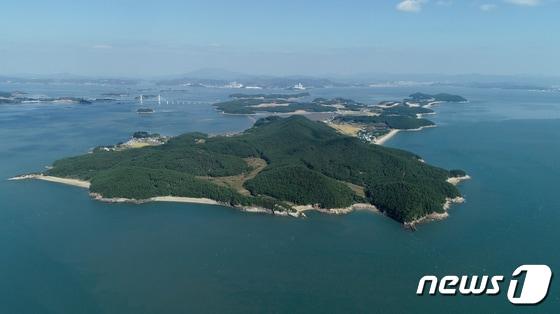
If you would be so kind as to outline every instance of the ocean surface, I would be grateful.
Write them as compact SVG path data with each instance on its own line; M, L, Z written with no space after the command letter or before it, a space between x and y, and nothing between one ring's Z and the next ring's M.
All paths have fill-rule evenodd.
M469 99L469 103L439 105L433 118L439 127L416 132L401 132L386 145L413 151L435 166L465 169L473 178L459 186L467 201L451 208L448 220L420 225L416 232L407 231L399 224L377 213L359 212L344 216L312 214L306 220L247 213L218 206L181 204L107 204L91 200L84 189L39 181L6 181L12 176L41 170L58 158L81 154L98 145L122 142L139 129L171 136L190 131L215 133L238 132L251 126L256 117L221 115L210 104L224 99L235 90L194 88L162 92L163 105L144 104L156 108L154 115L140 116L135 111L141 106L130 97L160 92L152 87L129 87L13 84L0 86L1 91L21 90L36 95L101 97L104 92L129 92L122 100L88 105L34 104L0 105L0 313L264 313L560 313L560 289L557 275L553 280L548 298L538 306L513 306L506 298L508 281L514 269L521 264L545 264L560 272L560 198L558 190L560 175L560 93L462 88L339 88L310 90L313 97L346 97L370 103L383 100L400 99L415 91L457 93ZM505 275L499 296L416 296L417 280L425 275Z

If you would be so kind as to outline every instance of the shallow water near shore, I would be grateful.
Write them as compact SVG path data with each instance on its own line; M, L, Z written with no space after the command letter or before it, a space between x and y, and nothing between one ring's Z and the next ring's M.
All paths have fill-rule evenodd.
M459 313L488 312L551 313L560 312L560 291L555 277L547 299L537 307L516 307L507 302L505 281L499 296L416 296L417 282L424 275L505 275L506 281L517 266L524 264L545 264L560 272L560 253L557 242L560 232L560 199L556 193L560 172L560 93L441 88L421 91L459 93L472 101L464 104L443 104L434 108L439 114L429 117L439 126L416 132L400 132L385 145L413 151L433 166L465 169L472 179L459 185L467 203L451 207L447 220L420 225L415 233L379 214L362 211L343 216L309 213L307 220L246 213L220 206L170 203L108 204L92 200L84 189L40 181L6 181L11 176L41 170L58 158L80 154L97 145L119 143L138 130L174 135L194 130L212 133L237 132L249 127L256 118L217 114L210 105L235 90L193 89L161 95L180 102L159 107L151 117L136 115L138 104L128 101L87 105L41 105L0 106L0 313L84 313L273 312L288 313L361 312L404 313L408 312ZM332 89L311 90L312 97L345 97L367 102L398 99L418 90L402 88L366 89ZM0 90L21 90L56 95L97 95L106 89L60 86L0 86Z

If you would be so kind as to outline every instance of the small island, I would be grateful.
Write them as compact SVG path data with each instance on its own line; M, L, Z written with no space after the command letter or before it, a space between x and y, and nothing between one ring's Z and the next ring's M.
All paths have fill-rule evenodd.
M261 113L290 114L317 112L336 112L346 110L357 112L366 108L365 104L356 102L349 99L339 98L331 99L317 98L311 101L304 101L300 99L310 95L307 93L298 93L296 94L256 94L252 95L246 94L234 94L229 96L234 100L217 103L213 105L220 111L226 114L236 114L245 115Z
M144 132L135 133L134 143L148 141L149 145L120 145L98 148L87 154L58 160L45 173L25 175L14 179L39 179L86 187L95 199L112 202L131 202L166 201L217 204L238 208L246 211L298 217L305 216L305 211L313 210L340 215L360 208L379 211L411 228L421 220L445 218L450 204L463 200L455 184L467 176L463 170L444 170L424 163L421 157L409 152L366 143L358 138L341 134L324 122L312 121L298 114L285 118L271 116L257 120L253 127L239 134L228 136L212 136L202 133L188 133L170 138Z
M426 102L465 102L468 100L463 97L458 95L449 94L445 93L441 93L433 95L418 92L409 96L411 100L415 101Z
M217 110L225 114L251 115L262 114L297 114L324 113L331 114L330 118L325 121L328 125L343 134L359 138L368 143L383 144L400 131L417 131L431 127L436 127L435 123L425 118L425 115L436 114L430 107L445 102L467 102L463 96L441 93L432 95L418 92L401 101L383 101L377 104L369 105L349 99L341 98L326 99L322 98L316 98L310 101L305 101L301 99L311 95L307 93L287 94L234 94L230 95L231 100L214 104Z
M27 95L27 93L19 91L9 92L4 92L0 91L0 104L17 104L40 103L65 104L91 104L92 100L76 97L65 96L61 97L34 96Z
M139 108L138 110L137 108L137 113L142 115L145 114L151 114L155 112L155 110L151 108Z

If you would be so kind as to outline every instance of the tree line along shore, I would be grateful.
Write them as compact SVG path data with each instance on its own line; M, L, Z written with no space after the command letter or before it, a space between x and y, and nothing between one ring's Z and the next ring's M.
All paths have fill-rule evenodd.
M252 128L233 136L211 136L201 133L189 133L170 138L160 145L120 150L107 150L97 149L88 154L58 160L44 173L40 179L61 178L66 184L79 182L95 196L101 200L168 201L181 201L217 204L283 215L301 216L304 211L312 209L332 213L345 213L358 208L377 210L402 223L409 224L434 214L444 214L450 201L462 197L457 188L449 182L449 178L461 178L467 175L461 170L446 170L423 163L419 156L409 152L366 143L358 138L342 134L322 122L313 121L301 116L281 117L271 116L258 120Z

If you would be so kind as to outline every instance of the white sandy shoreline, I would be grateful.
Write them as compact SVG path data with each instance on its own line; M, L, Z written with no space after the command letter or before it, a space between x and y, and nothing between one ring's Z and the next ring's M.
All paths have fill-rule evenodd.
M28 175L16 176L7 180L22 180L33 179L59 183L67 185L75 186L88 189L90 188L90 182L76 179L64 178L60 177L48 176L41 174L26 174Z
M464 175L466 176L456 177L451 177L446 180L449 183L453 185L458 185L460 182L471 179L472 178L468 175Z
M414 129L392 129L387 133L373 140L373 144L382 145L392 138L400 132L411 132L420 131L426 128L433 128L438 126L436 125L427 125L429 126L425 126Z
M397 134L400 130L396 129L391 129L389 132L379 137L376 137L373 143L378 145L382 145Z
M303 218L307 217L305 212L310 211L315 211L326 214L341 215L349 214L355 211L361 210L379 213L382 212L375 206L368 203L357 203L345 208L336 208L328 209L313 205L299 205L293 206L296 212L280 211L274 211L270 209L256 206L232 206L229 204L206 198L183 197L177 196L159 196L141 200L126 198L106 198L99 194L90 192L90 196L95 200L110 203L126 203L141 204L151 202L166 202L215 205L239 209L244 212L251 213L273 214L273 215L290 217ZM74 186L86 189L90 189L90 182L82 180L50 176L39 174L27 174L7 179L10 180L40 180L68 185ZM406 228L415 229L416 224L437 220L441 220L448 217L447 210L454 204L462 203L466 200L463 197L447 198L443 205L444 213L432 213L410 222L406 222L403 224ZM462 177L456 177L448 178L447 182L456 185L463 181L471 178L467 175Z
M274 211L270 209L256 206L232 206L229 204L206 198L183 197L177 196L159 196L146 199L114 198L106 198L97 193L89 192L90 196L95 200L110 203L127 203L140 204L152 202L168 202L213 205L235 208L248 213L257 213L272 214L280 216L302 217L306 217L305 211L315 211L327 214L332 214L339 215L348 214L356 210L366 210L378 212L377 208L370 204L363 203L354 204L346 208L341 208L327 209L312 205L306 205L294 206L295 212L279 211ZM41 174L27 174L7 179L12 181L21 180L40 180L74 186L86 189L90 188L90 182L82 180L65 178L60 177L48 176Z
M154 197L149 199L150 201L163 202L171 202L188 203L207 204L216 205L220 205L220 203L214 200L206 198L198 198L186 197L166 196L157 196L159 197Z

